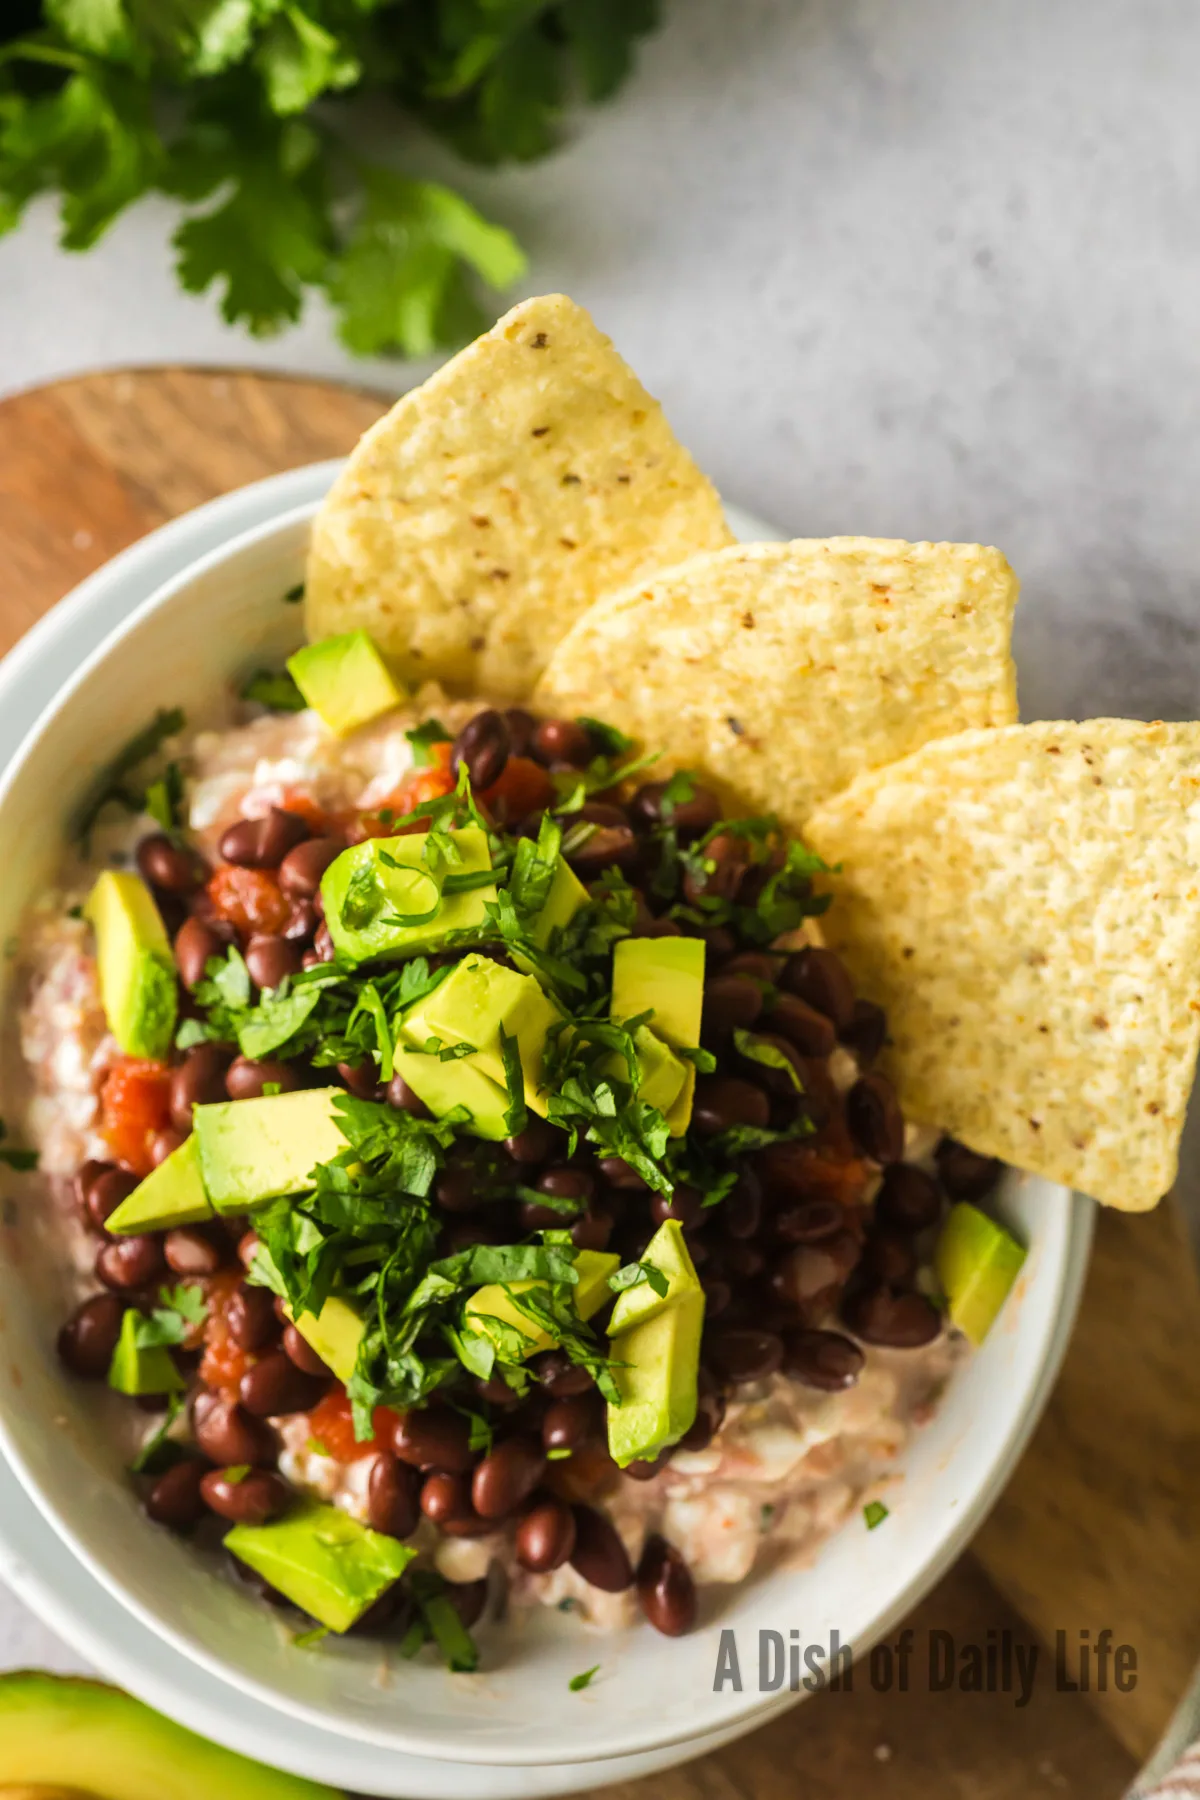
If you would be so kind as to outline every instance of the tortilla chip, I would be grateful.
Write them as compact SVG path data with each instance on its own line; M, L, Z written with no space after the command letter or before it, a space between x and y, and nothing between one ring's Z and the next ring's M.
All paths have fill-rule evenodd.
M437 679L459 690L518 700L527 696L554 646L597 596L687 556L731 542L717 494L673 435L660 409L583 310L562 295L526 301L399 403L363 437L315 520L307 574L307 629L311 639L364 627L409 680Z
M1110 1205L1136 1211L1153 1206L1173 1181L1200 1033L1200 725L1100 720L1087 723L1043 723L946 739L863 779L814 814L805 832L807 843L842 870L833 879L835 903L821 921L824 939L842 955L864 994L887 1008L891 1042L882 1059L912 1117L943 1128L973 1148L1077 1188Z
M980 546L839 538L741 546L701 556L596 605L558 646L534 697L541 710L594 715L625 729L643 748L664 751L664 766L693 768L738 805L778 812L793 827L861 772L894 761L933 738L1016 720L1015 673L1008 646L1018 583L1000 552Z

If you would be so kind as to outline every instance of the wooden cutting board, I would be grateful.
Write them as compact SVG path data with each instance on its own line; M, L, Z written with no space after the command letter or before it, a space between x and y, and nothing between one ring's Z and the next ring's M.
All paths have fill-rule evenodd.
M1154 1745L1200 1654L1200 1312L1196 1274L1178 1211L1169 1205L1145 1218L1102 1216L1080 1321L1057 1389L1027 1455L973 1546L913 1618L917 1649L908 1692L875 1692L859 1670L854 1692L811 1701L745 1740L663 1777L608 1789L605 1800L796 1800L924 1799L934 1792L975 1800L1029 1800L1030 1795L1115 1797ZM379 396L317 382L234 373L165 369L86 376L22 394L0 405L0 653L82 577L148 530L217 494L278 471L345 452L386 405ZM1044 1648L1031 1702L1018 1708L1011 1694L929 1690L926 1653L931 1631L949 1632L958 1647L1038 1643ZM1071 1691L1054 1680L1053 1651L1060 1631L1072 1649L1105 1629L1137 1654L1133 1691Z

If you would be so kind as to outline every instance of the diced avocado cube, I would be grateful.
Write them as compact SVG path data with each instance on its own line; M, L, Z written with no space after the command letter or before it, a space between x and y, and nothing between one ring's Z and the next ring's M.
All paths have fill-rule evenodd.
M334 1505L306 1502L279 1520L265 1525L236 1525L224 1538L225 1547L298 1606L330 1630L345 1633L398 1578L417 1553L414 1548L366 1527Z
M113 1352L108 1375L108 1385L116 1391L128 1396L151 1396L181 1391L188 1385L165 1346L140 1347L135 1340L142 1316L136 1308L130 1308L123 1315L119 1337Z
M139 1184L106 1220L106 1230L113 1235L133 1235L180 1225L204 1222L214 1216L200 1172L197 1137L194 1132Z
M619 941L614 948L611 1017L617 1021L628 1019L651 1009L650 1030L672 1047L694 1048L699 1045L705 968L705 943L699 938L680 936L656 938L628 938Z
M685 1435L694 1421L697 1409L697 1382L704 1311L703 1293L686 1293L672 1305L611 1341L612 1374L620 1396L620 1404L607 1406L609 1453L621 1468L636 1460L649 1460Z
M437 884L426 862L426 834L367 840L344 851L326 870L321 886L326 921L338 956L353 964L379 959L398 959L440 946L452 932L479 929L486 921L486 905L496 901L495 883L438 898ZM492 868L486 834L473 824L448 833L462 860L450 866L451 874L474 874ZM408 924L396 921L425 915L437 906L433 918Z
M302 648L288 660L287 667L307 703L336 735L344 735L403 702L405 697L370 635L364 629L325 638Z
M639 1098L667 1114L685 1086L687 1065L673 1054L648 1025L643 1025L633 1034L640 1068ZM621 1058L615 1058L612 1064L612 1073L627 1078L627 1066Z
M685 1064L685 1076L683 1085L665 1115L671 1137L679 1137L685 1135L691 1119L696 1083L696 1069L690 1062Z
M472 1124L466 1128L475 1136L499 1142L509 1134L505 1116L508 1106L508 1092L474 1066L471 1058L442 1062L438 1057L397 1045L393 1053L394 1068L437 1118L460 1106L466 1107L472 1115Z
M311 1189L315 1184L314 1170L347 1148L332 1107L345 1090L326 1088L196 1106L193 1115L202 1180L215 1211L230 1215L254 1209L270 1200Z
M954 1204L944 1223L934 1253L934 1270L948 1302L950 1319L974 1345L981 1344L989 1332L1026 1259L1026 1250L1001 1226L970 1203Z
M687 1295L702 1294L702 1289L679 1222L668 1219L656 1232L639 1260L654 1265L667 1279L667 1292L660 1296L648 1282L644 1280L618 1294L608 1328L609 1336L615 1336L651 1319Z
M359 1348L366 1329L364 1320L350 1304L338 1296L329 1296L318 1314L304 1312L297 1315L288 1307L288 1314L300 1334L339 1380L348 1384L355 1371Z
M553 1339L515 1305L509 1291L521 1293L546 1284L530 1277L505 1284L493 1283L480 1288L467 1300L464 1310L466 1321L473 1316L494 1317L513 1327L528 1339L528 1347L522 1354L528 1356L552 1347ZM615 1253L580 1250L575 1259L578 1281L574 1289L575 1305L580 1317L586 1320L593 1316L611 1296L607 1278L617 1270L620 1259Z
M171 1049L177 1010L176 969L170 941L148 886L133 872L107 870L97 878L83 910L95 933L100 992L107 1022L121 1050L130 1056L162 1060Z
M557 859L554 876L548 894L532 926L530 937L537 948L546 949L554 933L568 925L580 908L588 903L590 897L586 888L561 856ZM522 970L536 974L536 967L518 952L514 952L513 959Z
M402 1030L411 1043L420 1045L435 1037L443 1045L472 1044L475 1052L464 1059L508 1092L499 1036L502 1032L515 1040L523 1071L525 1104L544 1116L548 1101L543 1089L544 1063L547 1032L563 1017L558 1007L542 990L535 979L482 957L472 957L460 961L438 987L405 1016Z

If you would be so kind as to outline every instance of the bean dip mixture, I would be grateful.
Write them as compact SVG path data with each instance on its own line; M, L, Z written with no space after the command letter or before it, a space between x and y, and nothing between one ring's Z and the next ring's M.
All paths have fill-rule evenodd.
M339 737L312 711L240 706L233 723L157 743L150 815L103 819L28 924L21 1040L33 1087L24 1127L51 1192L66 1315L59 1351L70 1374L128 1392L123 1455L150 1522L215 1545L225 1530L268 1530L307 1494L419 1554L352 1622L414 1650L431 1640L454 1667L474 1667L473 1627L507 1602L552 1605L605 1628L643 1616L669 1635L691 1626L699 1590L810 1557L835 1529L858 1529L967 1348L943 1318L928 1260L947 1203L985 1195L1000 1166L905 1123L888 1080L871 1070L887 1025L817 938L811 863L767 821L726 821L716 796L687 776L663 780L600 723L493 710L426 688L404 707ZM668 1143L663 1118L616 1077L617 1117L591 1112L604 1055L629 1055L595 1027L583 1060L558 1068L548 1117L508 1084L511 1132L488 1142L437 1123L374 1032L475 953L460 943L358 969L336 950L322 880L348 847L468 827L490 833L494 869L521 867L519 845L564 863L588 895L540 961L522 962L515 927L473 940L505 972L528 970L577 1018L587 1011L550 953L595 973L620 939L704 942L700 1044L680 1049L695 1087L689 1124ZM108 1223L148 1175L184 1149L198 1108L333 1088L357 1104L342 1191L372 1207L403 1179L419 1237L410 1266L386 1265L375 1234L334 1225L327 1182L299 1225L291 1199L116 1236ZM667 1221L680 1225L704 1315L690 1424L650 1456L614 1460L606 1311L666 1285L642 1260ZM163 1055L122 1051L105 1017L92 922L80 914L99 871L137 870L161 914L178 974L178 1023ZM495 1327L484 1362L464 1347L464 1295L526 1267L560 1286L532 1353ZM302 996L314 972L375 977L374 996L315 1031L340 990L324 987L316 1013L259 1055L245 1053L270 998ZM294 1321L309 1278L368 1319L362 1350L338 1376ZM588 1253L623 1271L588 1319L564 1309L561 1263ZM162 1392L114 1374L126 1344L137 1358L166 1358ZM234 1550L229 1566L275 1605L296 1601ZM449 1299L412 1294L435 1262L451 1267ZM400 1163L418 1144L429 1159L423 1178L396 1176ZM499 1273L465 1259L494 1250Z

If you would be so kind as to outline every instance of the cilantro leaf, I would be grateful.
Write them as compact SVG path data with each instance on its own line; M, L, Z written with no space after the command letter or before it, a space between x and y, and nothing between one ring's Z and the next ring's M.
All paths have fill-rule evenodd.
M419 769L429 767L433 761L431 753L433 745L452 741L451 735L437 718L430 718L417 727L407 730L404 734L412 749L414 767Z
M186 717L180 708L158 710L150 723L134 736L98 774L86 790L70 816L69 831L73 839L85 845L100 814L108 804L115 803L134 813L144 810L146 792L130 785L130 777L162 747L163 743L183 730Z
M889 1509L881 1502L877 1500L872 1500L863 1507L863 1516L868 1530L875 1530L889 1515Z
M307 703L291 675L285 670L275 671L259 668L244 682L239 691L241 698L258 703L274 711L289 712L298 712L306 709Z
M186 1407L186 1398L181 1392L169 1395L167 1410L160 1422L141 1446L129 1465L129 1473L156 1475L162 1473L186 1455L184 1449L170 1437L171 1427Z
M178 762L170 761L160 778L150 783L145 792L143 808L169 836L177 833L183 822L184 787L182 770Z
M573 1692L580 1692L588 1687L602 1666L598 1664L570 1678L568 1683L569 1691Z
M508 1137L517 1137L525 1130L528 1122L528 1113L524 1096L524 1075L517 1040L501 1027L499 1035L500 1048L508 1097L508 1106L505 1113L505 1124Z
M665 1298L669 1288L669 1280L664 1271L651 1261L643 1260L620 1267L608 1280L608 1286L616 1294L647 1283L658 1298Z
M161 1306L154 1309L148 1317L142 1316L135 1327L134 1342L139 1349L182 1345L191 1331L200 1326L207 1316L207 1305L200 1287L181 1284L173 1289L164 1288L160 1292Z
M426 1630L427 1641L432 1640L451 1672L472 1672L478 1667L479 1653L474 1641L448 1596L444 1579L433 1570L414 1569L410 1578L411 1591Z
M796 1092L801 1094L805 1091L803 1082L792 1060L779 1046L760 1035L738 1027L733 1033L734 1046L741 1056L759 1065L784 1074Z

